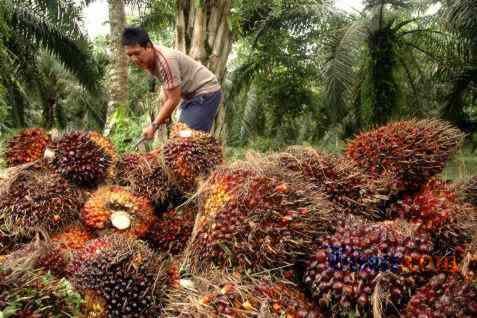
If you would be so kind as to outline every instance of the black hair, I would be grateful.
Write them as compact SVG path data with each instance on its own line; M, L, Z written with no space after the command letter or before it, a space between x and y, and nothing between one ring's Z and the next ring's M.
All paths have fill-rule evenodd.
M122 45L124 46L135 45L139 45L145 48L148 44L152 43L147 32L141 27L126 27L123 32L122 35Z

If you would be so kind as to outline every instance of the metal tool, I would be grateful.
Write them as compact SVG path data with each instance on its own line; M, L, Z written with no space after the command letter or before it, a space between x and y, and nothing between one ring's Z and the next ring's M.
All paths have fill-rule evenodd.
M145 142L145 138L143 137L141 137L134 145L134 149L136 149L137 150L140 145Z

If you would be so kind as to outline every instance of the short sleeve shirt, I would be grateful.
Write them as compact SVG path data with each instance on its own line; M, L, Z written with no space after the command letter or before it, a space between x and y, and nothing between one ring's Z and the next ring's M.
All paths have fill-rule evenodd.
M155 45L156 57L157 61L156 65L156 69L151 72L162 84L164 89L172 89L180 86L183 97L188 99L198 95L219 91L220 87L217 78L211 71L199 62L196 61L189 56L179 51L161 46Z

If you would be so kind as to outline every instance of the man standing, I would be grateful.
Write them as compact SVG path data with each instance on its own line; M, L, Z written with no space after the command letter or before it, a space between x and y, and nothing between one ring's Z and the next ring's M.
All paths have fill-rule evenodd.
M211 128L222 97L222 92L216 76L203 65L180 51L153 44L150 39L148 33L141 27L126 27L122 35L122 43L130 60L138 66L151 74L161 82L165 93L165 100L157 116L150 125L143 130L143 139L152 139L158 127L166 122L182 99L180 121L193 129L209 132Z

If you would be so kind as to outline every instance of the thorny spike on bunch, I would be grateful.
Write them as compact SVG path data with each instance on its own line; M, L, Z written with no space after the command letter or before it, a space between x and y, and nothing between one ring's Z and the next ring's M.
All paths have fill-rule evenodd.
M196 318L208 318L231 317L239 318L254 317L266 317L315 318L324 317L320 312L304 294L297 290L297 286L290 282L283 280L273 280L267 276L253 278L236 274L228 274L217 271L213 271L192 278L193 289L182 287L172 290L169 294L168 305L165 310L165 317Z
M431 269L418 267L422 258L432 256L432 244L430 239L423 234L403 233L407 226L388 221L383 223L365 224L348 224L338 228L335 234L322 237L310 257L306 265L304 280L317 303L332 314L340 317L350 313L358 313L365 316L371 314L373 297L378 280L384 293L379 299L387 300L384 307L384 312L390 315L393 310L401 308L406 302L409 293L424 283Z
M223 153L222 148L218 141L211 135L203 133L197 134L189 133L191 134L183 134L179 133L176 137L169 139L164 146L162 151L164 158L164 162L168 172L184 192L192 192L196 185L196 179L207 175L213 168L222 163L223 157Z
M323 192L327 198L346 212L366 217L372 219L382 219L382 214L380 210L391 196L395 194L390 180L386 178L374 179L362 171L357 164L346 158L342 158L334 155L323 153L310 147L294 146L288 148L282 152L269 155L269 160L291 171L299 173L307 181L313 184L317 190Z
M97 190L86 203L81 211L81 217L85 224L90 228L108 232L113 231L120 231L128 235L139 237L145 236L150 227L156 220L151 203L145 198L134 195L125 189L117 186L104 186Z
M116 180L119 185L125 186L129 186L129 182L127 179L128 174L137 167L140 163L144 161L149 162L160 159L160 149L156 149L152 151L145 154L139 153L127 153L122 156L118 162L117 167L117 180Z
M221 266L258 271L292 265L304 255L309 253L315 239L321 235L332 230L331 207L321 195L311 190L307 184L290 179L280 179L285 173L276 167L267 166L265 162L259 162L256 169L246 163L238 163L238 167L222 168L215 171L199 193L201 203L192 238L185 253L189 256L193 272L211 263ZM229 196L227 190L220 192L232 185L234 195ZM245 182L236 182L241 179Z
M477 285L467 281L458 273L440 273L434 277L424 286L417 291L410 300L401 317L406 318L422 317L439 318L444 318L457 317L466 318L477 317Z
M15 236L26 236L30 237L37 229L42 229L51 234L70 224L76 220L81 206L84 202L82 193L63 178L55 172L44 170L34 171L24 170L13 176L9 182L9 186L0 195L0 215L1 227L5 232Z
M347 146L346 155L357 162L360 167L376 178L387 177L393 178L398 190L409 191L417 189L430 178L442 172L447 162L456 152L460 147L463 141L463 133L446 122L434 119L411 120L392 123L369 132L363 133L354 138Z
M40 128L30 128L23 130L8 141L5 156L6 161L9 167L32 162L41 159L46 148L50 141L50 138L46 132L46 131Z
M81 296L71 286L69 282L63 279L59 280L41 271L27 271L4 269L0 268L0 313L9 314L13 314L13 317L65 317L63 316L78 317L80 313Z
M52 164L58 172L76 184L89 187L98 185L114 175L114 171L117 161L115 152L111 143L99 134L92 132L82 132L78 131L67 134L53 142L51 149L55 152L52 160Z
M180 254L184 250L187 243L191 236L197 212L197 208L194 204L183 208L170 210L160 215L159 220L152 225L147 235L147 239L153 249L174 255Z
M389 217L405 219L417 226L417 232L430 234L433 240L435 252L437 252L441 255L447 255L451 253L460 259L463 255L464 245L470 242L472 234L472 229L477 226L477 210L473 209L469 206L460 202L455 187L451 184L436 178L432 178L415 193L406 193L402 195L402 199L391 205L388 209Z
M160 302L164 294L164 289L167 284L167 264L142 242L125 236L117 234L92 241L77 255L81 258L75 261L76 265L73 282L81 289L87 291L94 291L104 298L109 317L159 317L161 306Z

